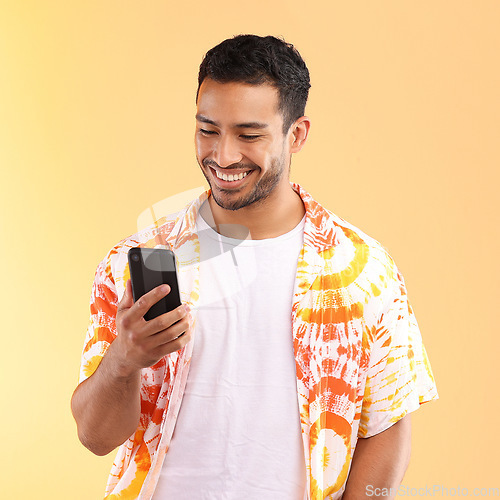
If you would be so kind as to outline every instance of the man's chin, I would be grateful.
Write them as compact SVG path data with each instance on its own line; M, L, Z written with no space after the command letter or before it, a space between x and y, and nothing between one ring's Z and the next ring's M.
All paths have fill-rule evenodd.
M234 199L235 200L221 199L218 192L215 195L212 189L212 196L217 205L222 208L226 210L232 211L236 211L250 206L257 206L269 197L269 193L265 194L260 193L260 196L258 193L254 192L244 198Z
M234 190L230 190L222 188L216 185L212 182L207 179L211 192L211 196L218 206L226 210L234 211L244 207L248 205L247 200L245 199L239 198L240 189Z
M214 195L214 192L212 188L212 196L214 200L217 204L220 207L226 210L235 211L245 207L249 205L248 204L245 200L233 200L235 201L222 200L218 195Z

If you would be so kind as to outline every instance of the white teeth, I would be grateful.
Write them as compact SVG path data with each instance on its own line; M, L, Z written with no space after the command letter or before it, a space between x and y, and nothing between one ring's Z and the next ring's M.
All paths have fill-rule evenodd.
M234 181L243 179L248 173L249 172L244 172L237 175L228 175L224 173L222 173L217 170L216 169L216 173L217 177L223 180L228 181Z

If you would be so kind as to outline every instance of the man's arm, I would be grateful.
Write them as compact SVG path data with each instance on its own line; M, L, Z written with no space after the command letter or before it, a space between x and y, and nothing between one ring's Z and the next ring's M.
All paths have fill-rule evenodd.
M120 374L117 368L113 352L113 342L95 372L77 387L73 395L71 403L72 412L77 424L79 438L82 444L96 455L106 455L132 435L138 426L140 417L140 371L130 374Z
M349 476L347 482L343 500L357 500L365 498L375 498L394 499L405 473L409 463L411 448L411 426L410 415L408 414L386 430L372 437L358 439Z
M180 349L190 341L190 318L187 309L183 305L150 321L145 321L143 317L152 305L170 292L170 288L157 287L133 303L130 281L128 281L123 299L118 306L116 317L117 337L111 344L96 371L76 388L71 401L72 412L77 423L79 438L83 445L97 455L105 455L121 444L134 433L138 426L140 418L140 395L141 369L153 365L165 355Z

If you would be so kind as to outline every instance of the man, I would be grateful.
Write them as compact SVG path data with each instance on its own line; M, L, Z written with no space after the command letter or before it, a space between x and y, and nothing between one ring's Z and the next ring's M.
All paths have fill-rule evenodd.
M294 47L277 38L243 35L226 40L208 52L200 66L195 135L197 159L211 189L181 211L118 243L98 266L92 294L90 323L83 354L80 382L71 401L81 443L100 456L120 446L107 486L108 499L351 499L370 497L379 491L393 498L407 468L410 451L410 412L438 395L402 277L393 261L379 243L319 205L303 188L288 181L291 156L303 149L311 123L304 114L310 83L306 65ZM133 304L126 253L133 246L155 247L161 243L176 252L182 306L147 323L142 315L169 290L168 286L156 288ZM222 245L232 252L213 252Z

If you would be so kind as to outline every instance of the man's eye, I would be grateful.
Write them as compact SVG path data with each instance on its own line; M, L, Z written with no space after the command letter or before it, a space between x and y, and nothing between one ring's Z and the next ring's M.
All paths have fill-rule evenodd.
M259 135L240 135L241 138L247 140L253 140L258 138L262 136Z
M212 131L204 129L201 129L199 130L202 135L207 135L205 136L213 135L217 132L213 131Z

